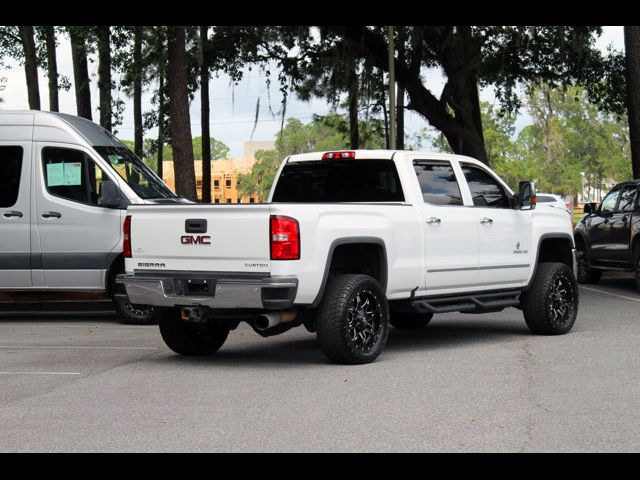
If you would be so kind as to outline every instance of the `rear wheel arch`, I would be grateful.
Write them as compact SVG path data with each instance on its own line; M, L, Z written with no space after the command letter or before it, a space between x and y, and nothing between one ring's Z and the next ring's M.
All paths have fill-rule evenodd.
M334 240L329 248L319 292L310 308L318 308L322 299L331 273L364 274L369 275L381 285L384 292L386 292L388 277L388 263L386 245L382 239L375 237L347 237Z
M108 258L106 263L107 263L105 283L106 293L110 297L114 294L115 282L115 276L120 273L124 273L124 254L120 252L109 262Z

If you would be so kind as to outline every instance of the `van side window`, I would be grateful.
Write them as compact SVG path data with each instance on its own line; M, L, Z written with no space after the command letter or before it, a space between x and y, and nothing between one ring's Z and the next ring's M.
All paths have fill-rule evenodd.
M21 175L21 171L23 155L23 148L18 146L0 146L0 208L6 208L14 206L18 197Z
M497 180L492 177L489 173L478 167L467 164L461 164L462 169L468 184L475 207L510 208L509 199L504 189Z
M53 195L81 203L98 206L102 180L109 180L100 167L95 164L84 152L68 148L46 147L42 149L42 163L45 185L48 192Z
M450 162L444 161L431 161L415 160L413 163L423 196L424 202L435 205L463 205L462 197L456 177Z

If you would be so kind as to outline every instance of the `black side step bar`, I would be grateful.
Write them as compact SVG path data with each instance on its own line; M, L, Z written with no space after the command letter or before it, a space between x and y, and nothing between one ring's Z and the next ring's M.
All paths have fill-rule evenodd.
M495 311L501 310L507 307L519 306L521 290L515 290L513 291L508 291L448 297L420 299L398 302L393 306L400 311L411 311L419 313L445 313L450 312L479 313Z

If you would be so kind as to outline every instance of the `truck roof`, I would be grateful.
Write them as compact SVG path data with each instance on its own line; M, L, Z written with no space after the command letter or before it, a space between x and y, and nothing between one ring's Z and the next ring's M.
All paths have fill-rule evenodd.
M398 150L391 150L379 149L373 150L359 149L357 150L339 150L319 151L292 155L287 158L287 162L293 162L316 161L321 159L325 153L342 152L355 152L354 160L377 159L393 159L396 154L408 154L422 156L426 159L441 160L456 160L471 163L481 164L481 162L473 158L461 155L426 151Z
M0 126L25 126L42 127L39 132L34 132L34 141L51 140L58 141L83 140L93 146L123 146L121 142L112 134L98 124L84 118L64 113L33 110L0 110ZM11 140L11 138L3 138L7 135L12 135L11 131L4 134L0 130L0 140ZM39 138L42 134L43 138Z

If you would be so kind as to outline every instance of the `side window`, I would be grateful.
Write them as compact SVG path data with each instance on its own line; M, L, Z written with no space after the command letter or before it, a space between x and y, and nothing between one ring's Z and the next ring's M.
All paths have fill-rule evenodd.
M488 173L479 167L469 165L461 164L462 169L470 189L474 205L480 207L505 208L509 208L509 199L502 185Z
M628 212L634 210L635 201L637 192L637 186L633 185L625 187L622 192L620 199L618 210L624 212Z
M18 197L23 158L23 148L18 146L0 146L0 208L6 208L14 206Z
M617 201L620 193L620 189L617 189L610 192L605 198L602 203L600 207L600 213L610 213L615 211Z
M47 190L50 194L81 203L98 206L101 190L102 180L109 180L100 167L95 164L83 151L65 148L45 147L42 151L42 163L45 185Z
M462 198L455 174L450 163L445 161L429 161L415 160L413 163L423 196L424 202L436 205L463 205Z

